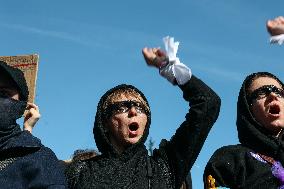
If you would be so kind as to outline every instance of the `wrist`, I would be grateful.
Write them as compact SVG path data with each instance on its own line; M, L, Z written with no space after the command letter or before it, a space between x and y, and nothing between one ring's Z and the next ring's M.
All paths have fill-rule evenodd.
M29 125L25 125L24 123L24 130L26 131L30 131L28 132L32 133L32 129L34 129Z
M154 66L160 69L166 66L169 62L169 58L165 56L163 57L158 57L158 56L154 58L153 61Z

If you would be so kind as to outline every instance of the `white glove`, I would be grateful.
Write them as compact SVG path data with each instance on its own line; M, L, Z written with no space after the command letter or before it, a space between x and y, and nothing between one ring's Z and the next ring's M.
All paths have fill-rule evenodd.
M282 45L284 41L284 34L279 34L281 35L277 35L270 37L270 43L279 43L277 44Z
M174 38L172 37L166 36L168 37L163 38L164 43L166 52L168 59L169 59L168 64L164 65L160 68L160 74L173 84L175 84L175 80L178 84L178 85L182 85L189 81L192 75L191 71L192 70L185 65L186 64L181 63L178 57L176 57L177 52L178 50L179 42L174 42Z

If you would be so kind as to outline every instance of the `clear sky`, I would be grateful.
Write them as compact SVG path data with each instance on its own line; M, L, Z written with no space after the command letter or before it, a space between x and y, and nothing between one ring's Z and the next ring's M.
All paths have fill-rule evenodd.
M2 43L0 47L0 55L15 55L36 53L40 55L36 102L40 107L42 117L34 130L34 135L40 138L44 144L52 149L60 159L68 159L75 149L96 148L93 138L92 129L98 100L106 90L118 84L124 83L133 84L144 92L150 103L152 110L152 122L150 134L157 146L162 138L169 139L183 120L187 110L187 103L183 101L181 91L159 76L158 71L145 65L141 52L142 47L162 46L162 38L167 35L174 36L180 43L178 55L181 61L190 67L195 75L202 79L218 93L222 100L222 105L219 118L211 131L201 152L192 169L193 189L199 189L203 187L202 176L205 164L216 149L224 145L234 144L238 143L235 123L236 119L236 101L239 89L243 79L249 73L259 71L269 71L284 79L284 58L283 47L269 44L269 37L266 31L265 24L266 20L283 14L284 0L269 1L265 0L252 1L242 0L200 0L196 1L190 0L154 0L137 1L133 0L114 1L106 0L102 1L88 0L77 1L73 0L29 0L25 1L7 0L2 0L0 11L0 36Z

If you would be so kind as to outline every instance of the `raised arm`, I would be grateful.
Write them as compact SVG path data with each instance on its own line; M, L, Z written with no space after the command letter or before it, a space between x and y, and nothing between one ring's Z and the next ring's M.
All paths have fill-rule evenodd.
M180 126L170 141L162 140L159 150L154 150L154 158L161 158L167 164L170 169L171 173L174 177L176 188L180 187L182 182L186 177L197 157L211 128L218 117L221 103L220 99L216 93L203 82L199 79L192 75L190 69L178 61L178 62L171 60L171 57L164 57L166 53L160 52L162 50L154 48L152 49L147 48L142 50L148 65L152 65L160 69L161 75L167 78L172 83L178 85L183 92L184 99L189 102L190 107L189 111L185 117L185 121ZM158 60L167 61L166 62L154 62Z
M176 183L179 183L186 178L185 177L197 158L204 143L211 128L215 122L219 114L220 106L221 102L217 94L204 83L200 80L194 76L185 84L180 87L183 92L184 99L189 102L190 108L188 113L186 114L185 119L169 142L161 143L161 148L165 148L167 155L168 159L170 159L170 166L173 167L173 170L176 174Z

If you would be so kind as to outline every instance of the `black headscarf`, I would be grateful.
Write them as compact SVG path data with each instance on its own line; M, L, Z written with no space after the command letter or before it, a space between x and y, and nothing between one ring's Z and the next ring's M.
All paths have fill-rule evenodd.
M272 157L284 164L284 146L283 135L278 138L269 133L267 129L266 129L260 124L256 121L251 111L250 110L249 105L247 99L248 94L247 93L248 88L252 82L256 77L263 76L269 77L274 79L279 82L280 85L284 86L282 82L274 75L270 73L266 72L258 72L247 76L243 83L239 93L237 105L237 124L238 134L239 140L241 144L250 148L254 150L259 153Z

